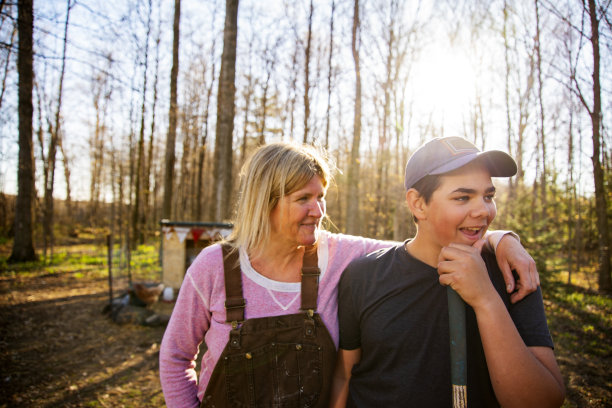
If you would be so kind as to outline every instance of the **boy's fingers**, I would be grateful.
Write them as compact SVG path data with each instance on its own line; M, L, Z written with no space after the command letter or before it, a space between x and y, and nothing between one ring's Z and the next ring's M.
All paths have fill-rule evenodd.
M486 242L484 239L481 239L477 241L471 246L476 249L477 249L480 254L482 250L482 249Z

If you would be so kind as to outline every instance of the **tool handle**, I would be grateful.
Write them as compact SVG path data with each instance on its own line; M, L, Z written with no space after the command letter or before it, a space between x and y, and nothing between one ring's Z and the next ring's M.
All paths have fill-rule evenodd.
M449 286L447 286L448 307L449 317L450 351L451 363L451 374L453 401L453 408L463 408L467 407L467 363L466 340L466 325L465 304L461 297Z

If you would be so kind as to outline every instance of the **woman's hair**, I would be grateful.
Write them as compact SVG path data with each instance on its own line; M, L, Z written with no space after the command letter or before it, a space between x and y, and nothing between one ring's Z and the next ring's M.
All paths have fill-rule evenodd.
M324 187L328 186L332 178L331 165L324 153L309 145L283 142L278 142L264 145L257 149L243 166L240 175L241 179L240 188L233 229L227 241L233 248L243 247L248 250L253 249L261 245L266 245L270 235L270 215L272 210L283 196L290 194L303 187L316 175L320 177Z

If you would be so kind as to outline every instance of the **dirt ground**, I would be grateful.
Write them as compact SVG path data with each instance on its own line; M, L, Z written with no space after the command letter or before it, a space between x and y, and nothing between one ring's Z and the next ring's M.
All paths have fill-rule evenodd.
M87 272L51 274L0 275L0 407L165 407L158 376L158 352L165 327L148 327L132 324L118 325L102 312L109 299L107 279L89 277Z
M48 273L43 272L11 273L0 271L0 407L164 407L164 401L158 376L158 354L164 327L149 327L133 324L118 325L101 311L108 302L108 284L106 279L92 269L68 272ZM612 377L610 367L612 357L606 350L594 358L580 352L588 349L588 342L599 342L599 349L611 339L608 328L592 339L572 335L571 328L556 324L552 329L559 334L556 352L568 386L568 396L564 407L586 407L593 408L612 407ZM170 304L158 304L157 309L166 314L171 308ZM557 316L559 306L549 304L548 308ZM568 341L576 342L571 348L567 347Z

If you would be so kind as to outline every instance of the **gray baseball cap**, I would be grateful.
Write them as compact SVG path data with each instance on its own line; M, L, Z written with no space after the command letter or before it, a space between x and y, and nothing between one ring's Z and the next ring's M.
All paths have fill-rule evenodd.
M405 190L412 188L419 180L428 175L439 175L455 170L477 159L483 163L489 170L492 177L510 177L515 175L517 171L517 165L513 158L505 152L494 150L481 152L476 146L464 138L454 136L452 137L434 138L417 149L407 162L405 170Z

